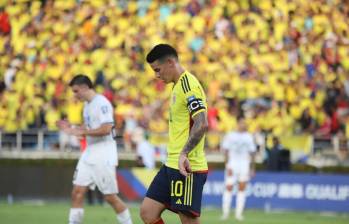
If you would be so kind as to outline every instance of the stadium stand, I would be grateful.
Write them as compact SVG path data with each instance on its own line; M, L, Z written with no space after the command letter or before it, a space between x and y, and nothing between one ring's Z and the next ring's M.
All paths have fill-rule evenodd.
M85 73L94 80L98 91L107 96L115 106L115 116L120 135L124 137L125 147L130 144L130 130L135 126L140 126L149 131L151 143L160 147L166 142L167 118L167 98L170 89L156 79L144 61L145 52L157 43L167 40L180 51L181 59L203 83L208 95L210 132L207 144L211 151L217 150L221 134L236 127L236 117L243 115L247 118L249 130L259 136L277 136L284 144L290 136L296 139L294 144L307 145L315 154L317 147L323 149L327 143L340 161L348 159L349 119L349 25L349 1L335 1L315 0L310 5L307 1L291 0L239 0L235 1L213 0L155 1L148 0L128 1L78 1L74 0L60 1L45 0L39 1L9 1L0 5L0 128L3 142L10 139L4 136L20 131L24 132L35 129L47 130L53 142L59 138L54 123L65 116L71 123L80 123L82 105L72 100L67 84L75 73ZM310 136L314 140L312 145L306 138Z

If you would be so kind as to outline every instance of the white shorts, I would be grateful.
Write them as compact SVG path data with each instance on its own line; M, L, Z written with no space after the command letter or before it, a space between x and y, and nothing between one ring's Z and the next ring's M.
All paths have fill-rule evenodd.
M73 179L73 184L80 186L86 186L93 190L97 187L104 195L109 194L114 194L118 193L118 189L116 175L116 167L114 166L103 164L89 164L85 162L80 159L75 171Z
M236 183L236 182L240 183L241 182L248 182L250 179L250 170L248 166L247 167L243 167L239 166L241 167L230 167L228 168L232 170L232 175L230 176L226 175L228 174L227 167L225 170L225 185L232 185Z
M117 146L115 141L101 141L103 142L99 142L88 145L86 149L83 153L80 160L83 161L88 164L96 164L103 163L105 164L117 166Z

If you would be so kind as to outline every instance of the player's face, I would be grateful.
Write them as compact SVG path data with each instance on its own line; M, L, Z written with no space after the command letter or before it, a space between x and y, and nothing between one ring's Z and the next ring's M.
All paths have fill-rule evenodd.
M156 78L163 80L165 83L169 83L172 82L171 76L171 72L170 67L171 69L171 63L170 59L168 59L163 62L161 62L158 60L157 60L150 64L150 65L154 71L156 76Z
M247 129L247 125L245 121L246 120L239 120L238 123L238 127L240 131L246 131Z
M80 101L85 101L86 89L87 89L86 86L82 85L73 85L72 88L73 94L74 92L74 97Z

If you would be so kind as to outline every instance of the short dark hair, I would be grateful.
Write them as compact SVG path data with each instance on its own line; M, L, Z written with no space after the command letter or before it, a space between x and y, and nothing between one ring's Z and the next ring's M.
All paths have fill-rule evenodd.
M176 50L171 46L167 44L157 44L147 55L146 60L148 63L152 63L157 60L160 59L162 59L168 56L172 56L178 59L178 55Z
M92 82L88 76L81 74L76 75L70 82L69 85L71 87L74 85L87 85L90 89L94 87L93 86Z

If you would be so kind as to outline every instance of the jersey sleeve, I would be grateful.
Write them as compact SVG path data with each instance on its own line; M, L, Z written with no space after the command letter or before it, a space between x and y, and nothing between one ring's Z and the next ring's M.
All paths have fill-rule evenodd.
M104 102L100 104L98 109L99 119L101 124L112 123L114 123L113 114L113 110L112 106L108 103L104 103Z
M205 111L206 111L206 101L205 103L206 98L199 83L195 81L189 80L188 82L188 78L185 76L180 80L185 99L186 104L191 117L193 117L200 112Z

